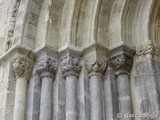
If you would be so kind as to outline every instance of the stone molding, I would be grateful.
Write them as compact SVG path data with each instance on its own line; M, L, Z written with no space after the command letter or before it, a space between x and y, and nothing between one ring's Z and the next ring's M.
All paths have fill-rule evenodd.
M129 74L132 67L133 61L134 60L130 57L126 55L122 54L123 55L119 55L115 57L110 59L109 61L109 65L114 69L116 75L125 74Z
M16 18L18 10L19 4L20 4L19 1L16 0L13 6L13 9L11 13L11 17L9 25L8 36L8 37L12 37L14 33L15 24L16 22Z
M33 54L32 50L18 44L16 45L15 45L9 50L0 56L0 63L2 64L8 62L10 62L11 59L15 58L15 56L26 56L26 58L30 59L34 61L35 61L35 57L36 59L34 52Z
M151 41L148 41L136 47L136 55L140 56L141 55L145 55L149 54L154 55L159 55L160 51L160 48L157 46Z
M61 70L63 75L65 76L70 75L74 75L79 76L79 72L81 71L82 67L82 59L81 59L77 57L69 56L67 56L61 60L60 65Z
M25 57L16 57L12 62L12 64L13 70L17 79L19 78L23 78L28 81L31 75L33 66L33 61L30 60Z
M40 77L50 76L55 77L55 76L57 69L58 64L57 61L51 58L46 56L46 57L38 61L36 69L37 73L41 76Z

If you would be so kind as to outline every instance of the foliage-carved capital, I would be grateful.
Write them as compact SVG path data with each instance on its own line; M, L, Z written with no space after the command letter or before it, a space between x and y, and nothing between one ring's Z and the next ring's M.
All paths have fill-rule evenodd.
M160 48L153 43L152 41L147 41L149 42L146 42L136 47L136 53L138 56L143 55L148 55L146 54L155 55L159 55L160 51Z
M107 64L107 60L105 56L99 55L89 55L86 60L86 66L88 70L88 71L90 74L90 76L95 74L97 75L99 75L97 74L102 75L106 68Z

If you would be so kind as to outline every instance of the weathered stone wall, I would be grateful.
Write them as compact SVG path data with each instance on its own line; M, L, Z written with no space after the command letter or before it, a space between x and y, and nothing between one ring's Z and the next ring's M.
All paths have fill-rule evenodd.
M160 0L67 0L0 0L0 91L0 120L81 120L131 120L134 118L126 118L125 114L129 114L160 113L159 94L160 96L159 84L160 61L159 34L159 15ZM135 120L151 120L151 117L142 117L140 118L135 118ZM153 120L159 120L160 118L153 118Z
M0 88L0 100L1 98L0 103L1 103L0 110L0 114L1 118L0 116L1 120L3 117L4 119L6 115L11 115L7 117L10 118L8 117L12 118L13 117L12 114L13 114L14 98L14 93L15 95L14 88L15 82L12 78L11 82L8 81L10 81L8 76L9 76L10 65L8 63L4 63L2 64L1 65L1 69L0 67L1 71L0 69L1 73L0 71L1 75ZM7 99L8 98L10 99Z

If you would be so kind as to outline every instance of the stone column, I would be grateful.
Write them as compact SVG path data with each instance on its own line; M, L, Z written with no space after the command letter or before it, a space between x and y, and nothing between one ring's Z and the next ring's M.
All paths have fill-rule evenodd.
M41 81L41 91L40 108L40 115L39 120L51 120L52 118L52 92L53 92L52 88L53 82L57 68L57 62L51 58L47 57L46 57L42 59L41 59L38 64L37 69L37 73L38 71Z
M80 72L82 67L81 60L81 59L77 57L68 56L64 58L63 58L61 62L61 69L62 73L64 76L66 80L66 120L77 120L77 115L78 117L77 112L77 81L79 76L79 72Z
M136 52L135 73L135 86L137 90L137 100L138 102L137 107L139 104L139 110L136 111L136 112L144 114L151 114L158 115L160 110L159 105L159 96L160 88L159 90L160 83L159 78L160 74L160 64L159 60L160 54L160 50L159 46L155 45L156 44L152 41L147 41L136 47ZM149 120L151 119L150 117L146 117L145 120ZM155 117L154 120L158 118L156 117Z
M127 120L131 119L124 116L125 114L130 115L132 113L131 96L130 89L129 76L130 72L133 62L132 56L134 52L130 49L125 46L120 46L123 48L127 48L126 50L131 51L130 56L129 53L127 55L125 50L126 49L118 49L118 48L114 50L117 51L116 56L114 53L111 53L111 56L109 60L109 65L114 69L116 77L118 93L119 109L119 113L123 116L119 119L122 120Z
M86 55L84 56L86 61L86 66L89 73L89 82L90 100L90 104L91 116L91 120L102 120L104 119L103 114L103 98L102 91L103 91L102 87L103 79L102 81L104 70L105 72L107 62L106 59L106 49L100 45L98 44L93 44L93 45L89 47L84 51Z
M102 85L103 80L102 82L103 73L106 67L106 63L105 59L101 56L102 57L94 58L96 57L91 57L90 60L91 60L89 65L88 63L89 77L90 94L91 110L91 120L103 120L103 116L102 112L103 114L102 93L102 87L103 83Z
M15 100L14 111L13 120L25 120L26 100L27 88L27 84L31 74L32 70L33 63L31 61L24 57L18 57L14 59L12 64L13 70L15 74L16 79L16 83Z

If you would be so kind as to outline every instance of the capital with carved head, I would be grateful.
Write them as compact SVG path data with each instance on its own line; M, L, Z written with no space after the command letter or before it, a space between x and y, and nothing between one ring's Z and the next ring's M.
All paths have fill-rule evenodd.
M61 60L61 70L63 75L65 76L70 75L74 75L79 76L79 72L81 71L82 65L82 60L80 58L71 56L67 56Z
M45 57L45 58L40 59L37 64L37 69L36 67L37 73L38 73L40 77L47 77L48 76L55 77L55 76L57 69L58 64L57 61L49 57Z
M132 66L133 62L132 58L126 55L122 54L120 55L119 55L115 57L110 59L109 63L111 67L115 70L115 73L117 76L121 74L129 74L130 71Z
M121 74L125 74L129 75L130 71L132 67L133 63L134 50L125 45L121 45L121 46L116 47L118 48L112 49L109 53L109 66L111 66L115 72L115 73L117 76Z
M70 75L74 75L78 77L80 72L82 68L83 62L80 56L81 54L81 50L72 46L65 46L59 50L60 60L60 65L61 71L64 77L66 77Z
M20 57L16 57L12 62L12 64L13 70L17 79L19 78L23 78L28 81L32 72L33 65L33 61L29 60L28 58L19 56Z

